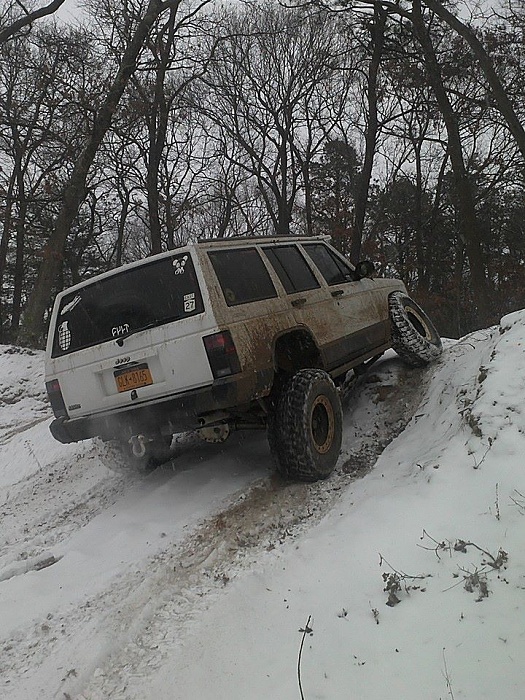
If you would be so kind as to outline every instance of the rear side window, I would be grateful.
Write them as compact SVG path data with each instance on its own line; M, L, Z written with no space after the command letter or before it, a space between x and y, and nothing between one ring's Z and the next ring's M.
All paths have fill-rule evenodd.
M264 252L270 261L276 272L287 293L293 293L313 289L320 286L303 256L295 245L279 246L264 248Z
M203 303L190 253L183 253L145 264L97 281L62 298L59 309L54 333L52 356L56 357L142 330L203 312Z
M244 249L210 251L208 254L219 282L228 306L232 306L276 297L277 293L269 274L257 249Z
M329 286L356 280L355 275L351 267L343 261L326 246L322 244L305 244L304 248L319 270Z

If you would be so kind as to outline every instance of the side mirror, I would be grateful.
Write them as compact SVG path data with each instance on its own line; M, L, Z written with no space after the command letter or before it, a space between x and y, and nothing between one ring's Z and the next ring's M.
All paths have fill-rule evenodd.
M367 278L371 278L375 272L375 266L373 262L366 260L358 263L355 268L356 274L358 279Z

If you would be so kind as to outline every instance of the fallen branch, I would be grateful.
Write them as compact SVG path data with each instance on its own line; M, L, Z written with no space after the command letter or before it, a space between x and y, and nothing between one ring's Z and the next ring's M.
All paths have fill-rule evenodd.
M445 648L442 649L443 653L444 673L443 673L446 683L448 692L450 696L451 700L454 700L454 694L452 688L451 681L447 665L445 653Z
M300 692L301 700L305 700L303 691L302 687L301 672L301 664L302 654L305 638L307 634L312 634L313 632L312 628L310 627L311 615L310 615L304 628L300 628L299 632L302 632L302 637L298 657L297 672L299 688Z

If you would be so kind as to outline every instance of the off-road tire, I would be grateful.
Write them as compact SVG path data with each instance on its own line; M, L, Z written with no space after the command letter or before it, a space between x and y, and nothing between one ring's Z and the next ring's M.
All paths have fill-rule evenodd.
M342 410L339 395L331 378L326 372L316 369L305 369L299 371L280 387L268 419L268 438L270 449L277 471L286 479L311 482L327 478L333 471L340 452L342 436Z
M389 310L391 323L392 341L392 347L407 364L414 367L422 367L439 358L442 352L442 345L440 337L434 326L428 317L418 304L405 294L401 292L393 292L389 297Z

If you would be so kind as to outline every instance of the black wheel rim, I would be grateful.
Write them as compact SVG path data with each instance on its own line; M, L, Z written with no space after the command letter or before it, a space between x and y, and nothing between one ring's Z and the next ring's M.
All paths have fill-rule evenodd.
M408 308L406 311L408 319L416 331L423 337L430 341L432 337L427 325L424 320L414 309Z

